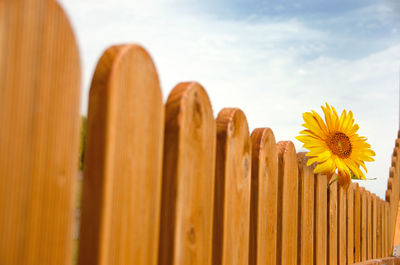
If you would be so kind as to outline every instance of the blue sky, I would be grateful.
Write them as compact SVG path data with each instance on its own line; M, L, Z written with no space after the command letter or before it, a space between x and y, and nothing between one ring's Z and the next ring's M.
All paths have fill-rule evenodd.
M81 51L83 73L83 85L82 112L86 113L90 80L98 59L106 47L120 43L138 43L144 46L152 56L159 72L164 99L178 82L192 80L200 82L207 90L216 116L222 107L239 107L245 112L251 129L258 127L271 127L277 140L293 140L298 151L302 150L299 142L293 138L301 131L302 113L313 109L321 113L319 106L327 101L339 110L352 109L360 126L360 134L366 136L377 154L376 161L368 165L368 177L378 177L376 181L360 183L383 198L385 192L391 157L399 124L399 96L398 92L400 57L400 1L393 0L375 1L319 1L315 0L297 1L257 1L133 0L61 0L62 4L71 18Z

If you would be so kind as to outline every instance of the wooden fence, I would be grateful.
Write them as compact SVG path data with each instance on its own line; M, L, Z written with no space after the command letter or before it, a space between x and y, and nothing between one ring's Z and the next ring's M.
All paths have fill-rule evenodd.
M199 265L267 265L400 264L400 259L390 258L394 243L400 246L400 221L396 224L399 196L399 139L396 140L385 201L354 183L346 191L335 183L329 186L325 175L314 175L312 167L307 167L305 153L297 153L291 141L276 142L271 128L257 128L250 134L245 114L237 108L224 108L215 119L210 101L204 88L197 82L179 83L163 104L157 71L148 53L140 46L127 44L108 48L99 61L91 83L84 168L78 264ZM80 65L77 45L67 18L57 3L52 0L1 0L0 8L0 265L73 264L72 233L74 222L76 179L78 168L80 80Z

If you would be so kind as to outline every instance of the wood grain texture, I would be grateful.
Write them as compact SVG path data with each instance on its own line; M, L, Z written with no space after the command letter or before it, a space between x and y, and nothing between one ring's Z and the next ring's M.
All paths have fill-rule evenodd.
M305 153L298 153L297 156L299 172L299 199L298 216L299 220L298 255L298 264L306 265L309 264L313 264L314 252L314 182L314 177L313 168L306 166L308 158L305 155Z
M121 45L108 48L100 59L93 77L90 93L87 134L86 157L84 167L82 210L82 219L80 235L79 264L157 264L158 235L161 191L161 176L163 144L164 110L159 82L155 67L149 55L142 47L135 45Z
M354 196L354 244L355 248L354 255L354 262L361 262L361 191L359 186L358 183L355 183Z
M387 201L385 204L385 212L386 210L385 217L385 255L384 255L385 257L390 255L391 250L390 248L391 244L390 235L390 227L389 229L390 221L390 205Z
M383 213L382 209L383 201L379 198L378 197L377 204L377 234L376 238L377 252L377 258L381 258L382 256L382 221Z
M354 183L350 183L346 196L347 197L346 212L347 216L346 220L347 222L346 224L347 228L346 232L347 238L346 237L347 247L346 245L347 251L347 264L351 264L354 263L354 248L355 250L354 243L354 193L355 185Z
M351 189L348 187L346 190L344 187L340 186L338 188L338 255L338 264L341 265L346 265L347 259L347 237L346 220L347 214L346 210L347 199L346 197L347 193L347 189Z
M328 198L327 191L327 176L320 174L315 174L315 198L314 202L315 208L314 225L314 244L315 248L314 253L314 264L323 265L327 265L327 233L328 223L327 218L328 214L327 207L328 204L327 199Z
M383 214L382 215L382 257L386 257L387 253L387 213L388 215L387 208L387 203L388 202L384 201L382 207Z
M395 227L395 230L393 244L395 246L399 246L400 248L400 213L399 215L400 209L400 203L398 203L397 212Z
M369 191L365 191L367 192L367 260L373 259L372 258L372 197L370 192Z
M328 265L334 265L338 264L338 182L334 182L329 186L328 201L329 208L328 213Z
M278 142L279 166L278 202L278 239L277 252L278 260L277 264L286 265L293 265L297 264L297 257L298 215L297 208L298 210L298 167L295 147L292 142L288 141Z
M276 265L277 233L277 215L278 183L278 154L274 135L271 129L267 128L256 128L251 135L252 144L251 195L251 202L250 241L249 265Z
M372 199L371 203L372 207L372 237L371 235L372 243L372 259L378 258L377 257L377 215L377 196L374 194L372 194Z
M367 245L367 234L368 236L367 227L367 213L368 215L367 208L367 192L364 188L360 188L361 198L361 259L362 261L366 261L368 256L367 251L368 250Z
M240 109L232 108L225 108L218 114L217 121L217 145L215 177L215 191L214 214L213 237L213 264L237 265L244 264L248 264L249 258L250 207L251 173L251 144L247 122L245 115Z
M212 227L213 214L216 134L216 126L209 98L201 85L194 82L179 83L171 92L166 103L163 170L162 199L159 253L159 265L172 265L194 264L211 265Z
M79 112L81 75L78 49L69 21L60 6L54 0L1 0L0 5L0 132L0 219L0 264L15 265L58 264L56 265L71 264L76 177L77 178L80 119Z

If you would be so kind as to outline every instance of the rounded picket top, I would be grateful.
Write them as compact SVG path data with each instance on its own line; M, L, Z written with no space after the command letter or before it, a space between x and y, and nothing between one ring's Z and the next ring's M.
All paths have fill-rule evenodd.
M0 83L0 205L2 211L0 215L0 257L2 264L69 264L72 247L76 179L78 172L78 161L77 156L79 149L81 68L78 47L70 22L59 4L53 0L31 0L9 1L0 1L0 67L1 74Z
M217 126L217 142L216 159L215 182L214 225L213 232L213 264L245 264L248 262L249 252L250 207L251 175L251 144L248 126L245 115L240 109L234 108L225 108L220 111L216 120Z
M161 218L159 252L159 265L196 264L211 265L211 257L213 215L216 133L216 126L211 105L207 94L201 85L195 82L184 82L177 85L169 95L166 105L166 113L164 147L163 176Z
M94 96L100 93L108 93L106 94L114 98L113 93L119 94L123 92L123 87L128 85L123 83L129 81L131 86L134 86L140 88L145 87L146 95L153 97L157 100L163 101L157 71L151 57L148 53L142 46L135 44L123 44L121 45L115 45L108 48L104 51L96 67L93 77L90 90L90 97L93 93ZM113 92L117 87L122 87L117 91ZM142 95L136 95L136 97L140 97ZM107 99L110 103L111 99Z
M275 138L273 132L270 128L255 128L251 134L252 148L251 189L251 210L250 240L249 265L262 264L276 264L277 234L277 211L278 189L278 153Z
M297 260L297 252L298 216L297 210L293 211L293 209L298 209L298 196L293 196L293 194L298 194L298 168L296 151L294 144L290 141L282 141L277 143L279 162L279 167L278 202L278 263L287 264L295 264Z
M104 52L97 65L90 88L82 199L82 218L80 231L79 264L157 264L157 256L161 187L164 122L164 109L159 81L155 66L148 53L142 47L132 44L111 46Z
M391 200L390 201L391 197L391 190L386 190L385 194L385 198L386 202L390 202Z
M313 170L314 165L307 166L307 162L310 157L307 157L305 152L299 152L297 155L298 168L299 176L299 196L300 201L298 202L300 215L299 216L300 242L298 252L299 250L299 256L302 264L308 264L313 262L314 252L314 204L315 182L315 178Z
M393 179L394 178L389 177L387 185L387 189L390 190L392 189ZM390 170L390 172L393 172L392 168L393 169L392 167Z

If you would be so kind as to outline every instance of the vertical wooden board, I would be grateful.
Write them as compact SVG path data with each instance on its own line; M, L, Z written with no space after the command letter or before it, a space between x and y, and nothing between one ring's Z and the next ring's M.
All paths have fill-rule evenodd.
M367 260L373 259L372 258L372 206L372 199L371 194L368 190L366 195L367 197Z
M377 229L376 244L377 258L381 258L382 256L382 218L383 214L382 209L382 201L379 197L377 200Z
M323 265L327 265L327 212L327 176L320 174L315 174L315 198L314 202L315 208L314 224L315 222L314 231L314 244L315 248L314 253L314 264Z
M297 264L297 256L298 218L298 211L297 213L298 205L298 168L295 148L292 142L287 141L277 143L279 156L279 173L278 196L278 234L277 257L278 261L277 264L286 265L293 265Z
M233 108L224 108L219 114L217 118L217 143L215 175L215 190L213 236L212 256L213 264L237 265L242 264L248 264L249 256L250 201L251 177L251 144L248 127L245 115L241 110Z
M354 196L354 250L354 262L360 262L361 260L361 207L361 191L359 186L358 183L355 183Z
M377 196L374 194L373 193L372 200L372 237L371 235L372 241L372 257L373 259L377 258L377 213Z
M83 184L82 213L79 252L79 264L157 264L158 235L161 191L161 178L164 123L164 109L158 77L155 67L149 55L142 47L135 45L112 46L106 50L98 63L91 86L88 118L88 122Z
M23 0L17 1L5 0L0 2L0 153L0 239L0 264L17 265L46 264L70 264L72 260L72 240L75 199L75 187L78 169L78 158L80 119L79 110L81 81L79 55L76 41L69 22L61 7L54 0Z
M346 196L347 190L341 186L339 186L338 189L338 244L338 264L341 265L346 265L347 259L347 248L346 227L346 208L347 200Z
M278 173L278 154L274 135L271 129L267 128L256 128L251 135L252 144L251 195L251 206L250 210L251 214L250 225L250 242L249 265L276 265L277 233L277 219Z
M390 214L389 210L390 210L389 206L390 206L388 202L386 202L385 205L386 214L385 215L385 251L385 256L389 256L391 251L390 246L391 248L390 235L390 227L389 229L390 221Z
M299 172L299 205L298 209L299 213L298 217L299 225L298 250L298 264L301 265L313 264L314 248L314 175L312 167L306 166L308 158L305 155L305 153L298 153L297 156Z
M367 193L365 189L361 187L361 260L363 261L367 260Z
M196 264L207 265L211 264L212 258L211 248L212 244L212 237L213 215L216 135L216 126L210 102L206 92L202 86L195 82L180 83L174 88L169 96L166 104L164 146L161 218L159 248L159 265L169 265Z
M338 184L339 183L335 182L329 185L329 190L328 203L329 207L328 218L328 265L334 265L338 264Z
M346 230L347 238L347 264L351 264L354 263L354 194L355 184L351 183L347 191L347 222L347 232Z
M387 237L386 232L386 222L387 218L386 214L387 214L386 210L386 206L387 202L385 201L383 201L382 204L382 257L386 257L386 237Z
M390 204L392 212L390 227L390 248L392 251L393 247L394 237L395 233L396 221L398 209L399 195L399 164L398 157L399 159L398 150L397 146L394 150L393 158L395 159L395 163L394 164L390 169L390 177L393 178L393 187L392 191L393 195L393 200L391 200Z
M400 204L398 203L396 219L394 236L393 243L394 247L400 248L400 213L399 215L400 209Z
M388 189L390 185L391 190L390 188L389 213L390 211L388 224L389 226L389 230L388 234L390 239L389 238L390 247L388 248L392 248L392 242L394 234L395 219L396 217L395 216L397 212L398 194L398 174L396 173L397 165L397 159L396 155L397 151L397 148L395 148L392 158L392 165L389 171L388 187Z

